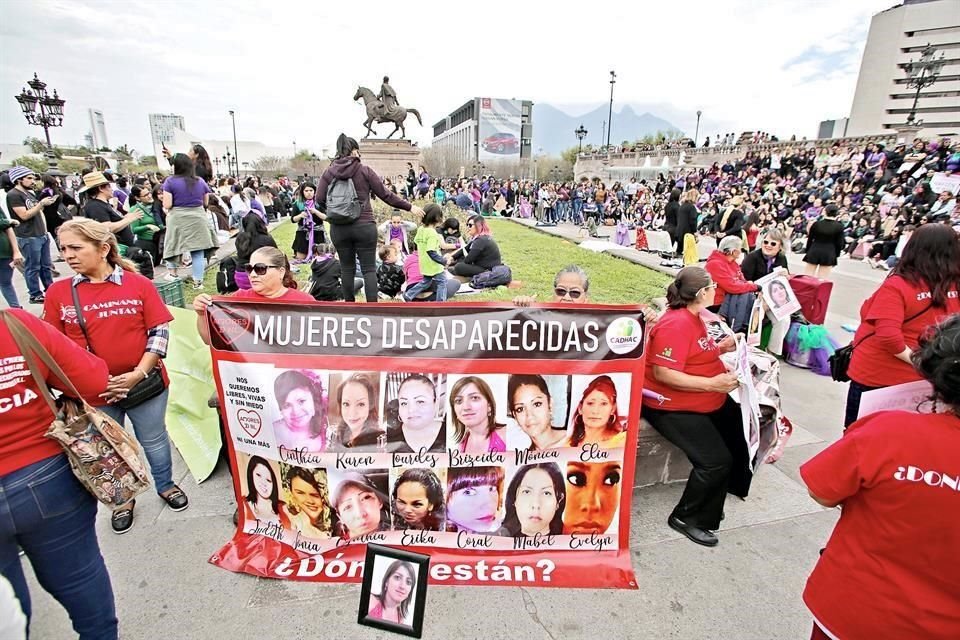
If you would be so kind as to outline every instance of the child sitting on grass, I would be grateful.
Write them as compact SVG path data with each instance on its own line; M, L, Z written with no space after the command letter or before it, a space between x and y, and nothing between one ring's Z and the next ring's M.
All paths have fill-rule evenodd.
M341 266L331 243L321 243L313 245L313 259L311 263L311 279L309 292L312 297L319 301L338 301L343 299L341 280Z
M400 293L405 278L403 266L400 261L400 252L397 244L391 243L382 247L379 251L380 264L377 269L378 292L381 298L396 298Z

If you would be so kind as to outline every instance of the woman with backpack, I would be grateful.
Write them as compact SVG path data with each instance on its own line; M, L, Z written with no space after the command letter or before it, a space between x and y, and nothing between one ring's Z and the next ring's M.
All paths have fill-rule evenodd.
M324 172L320 179L315 197L317 209L325 214L330 225L330 236L342 264L342 281L344 289L344 301L355 302L355 292L352 286L358 257L364 281L364 294L367 302L375 302L379 299L377 294L376 261L377 229L374 219L371 202L372 194L394 208L410 211L419 217L423 217L423 210L386 189L380 177L368 166L361 164L358 142L342 133L336 141L336 159ZM328 190L338 197L328 200ZM351 187L355 194L353 198L347 197ZM358 205L360 211L354 211L354 205Z

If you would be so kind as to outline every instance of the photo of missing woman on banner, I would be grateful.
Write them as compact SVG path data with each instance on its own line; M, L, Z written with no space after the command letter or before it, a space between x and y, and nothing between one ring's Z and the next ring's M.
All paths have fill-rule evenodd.
M274 398L278 417L273 422L273 429L277 446L282 446L288 449L305 449L310 452L322 452L327 450L327 415L326 372L303 369L282 371L275 379L273 385Z
M442 453L446 450L447 433L445 416L446 404L446 375L393 372L385 374L383 420L387 430L387 450L397 453L416 453L422 451Z
M629 409L631 386L631 376L623 374L610 374L597 376L585 376L577 375L572 377L571 402L576 402L572 410L571 425L568 446L580 448L585 445L595 444L603 448L613 448L624 447L626 440L626 426Z
M391 529L390 501L388 495L388 471L384 469L368 469L363 472L355 471L330 471L332 488L331 505L340 521L335 534L344 540L354 540L360 536Z
M309 469L280 462L279 467L282 480L284 509L292 529L299 532L304 537L316 539L328 539L332 536L337 524L337 516L331 505L327 472L323 469Z
M776 273L756 281L760 284L764 302L776 320L780 321L790 317L790 315L800 310L801 306L790 286L787 273Z
M506 496L506 514L499 535L514 537L524 537L558 535L563 534L563 518L566 492L564 478L559 466L553 462L545 462L519 467L508 485Z
M568 432L566 427L569 407L570 377L558 375L513 374L508 377L507 386L507 413L519 429L508 431L508 443L511 449L526 449L530 451L536 451L567 446Z
M394 529L401 530L407 529L433 531L443 531L445 526L445 510L444 487L447 469L443 468L435 470L420 468L411 468L403 469L395 468L391 470L392 484L391 504Z
M330 381L329 421L332 426L330 433L331 442L329 446L335 451L345 451L382 452L386 451L387 437L379 418L380 376L379 372L331 372Z

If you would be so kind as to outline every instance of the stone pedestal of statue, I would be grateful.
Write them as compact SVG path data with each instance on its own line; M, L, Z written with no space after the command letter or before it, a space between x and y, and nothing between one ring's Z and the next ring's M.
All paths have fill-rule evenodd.
M399 180L399 187L405 183L408 171L407 163L411 163L415 171L419 173L419 166L422 161L422 150L408 140L388 139L363 139L359 141L361 161L372 168L383 178L388 178L396 184Z
M906 124L896 125L897 137L897 143L903 143L909 146L912 144L917 135L924 127L912 124Z

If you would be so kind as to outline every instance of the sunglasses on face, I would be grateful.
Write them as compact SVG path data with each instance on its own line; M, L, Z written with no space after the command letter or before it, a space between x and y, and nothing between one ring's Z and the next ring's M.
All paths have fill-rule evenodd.
M554 290L555 295L559 298L562 298L567 296L571 299L575 300L580 298L583 293L581 290L575 289L568 289L561 287L556 287Z
M475 225L471 223L466 224L467 228L473 228Z
M282 268L274 265L269 265L262 263L258 263L254 265L248 264L244 265L244 270L247 274L254 273L261 276L265 275L270 268L279 269Z
M779 243L775 241L763 241L763 245L773 247L778 246Z

